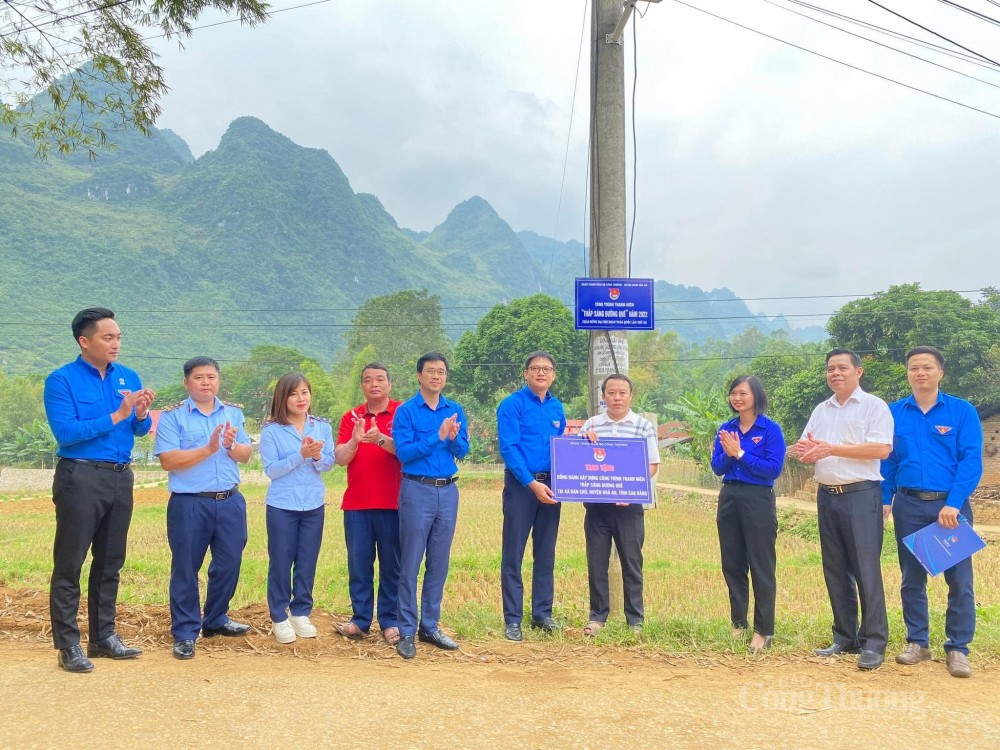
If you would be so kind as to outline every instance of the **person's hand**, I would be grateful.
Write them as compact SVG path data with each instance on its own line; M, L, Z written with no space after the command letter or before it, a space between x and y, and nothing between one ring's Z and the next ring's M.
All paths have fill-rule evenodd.
M310 436L304 436L300 450L300 455L306 460L319 460L324 442L316 440Z
M365 418L354 415L354 424L350 440L353 444L352 450L356 450L359 443L362 442L362 439L366 431Z
M377 444L378 442L383 436L375 422L373 421L370 429L362 433L360 438L361 442L373 444Z
M538 501L544 504L558 504L551 489L541 481L535 480L528 485L528 488L532 490Z
M225 450L229 450L235 446L238 433L238 429L232 425L228 420L224 426L221 441L222 439L222 446Z
M621 502L617 502L614 504L618 507L626 507L630 504L629 503Z
M892 509L892 504L884 504L882 513L883 521L883 531L884 531L888 520L891 515Z
M944 506L939 513L938 523L946 528L956 528L959 523L959 510L960 509L948 506Z
M817 442L811 433L807 433L806 437L802 438L787 450L794 457L799 459L815 446Z
M732 458L736 458L742 449L739 437L735 432L727 431L719 431L719 437L721 446L726 454Z
M212 432L208 441L204 447L208 455L215 453L219 447L221 438L225 425L220 424L215 427Z
M441 441L451 438L454 439L458 433L458 415L456 413L442 421L438 434Z
M112 419L115 424L122 422L130 417L144 391L140 390L131 392L126 395L116 411L112 413Z
M834 445L825 441L812 439L810 443L811 447L799 456L799 460L804 463L814 463L821 459L829 457L833 455Z
M145 388L140 391L134 407L134 413L137 420L142 421L148 416L148 412L151 405L155 398L155 394L151 389Z
M593 429L586 432L587 433L582 433L584 437L592 443L598 443L599 439L597 433Z

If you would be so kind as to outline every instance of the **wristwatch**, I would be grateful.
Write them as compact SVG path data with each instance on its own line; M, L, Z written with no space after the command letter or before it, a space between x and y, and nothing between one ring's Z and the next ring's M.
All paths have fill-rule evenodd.
M377 443L378 446L382 447L386 443L387 439L385 436L382 436Z
M741 460L745 454L745 450L741 449L737 454L736 458L737 460Z

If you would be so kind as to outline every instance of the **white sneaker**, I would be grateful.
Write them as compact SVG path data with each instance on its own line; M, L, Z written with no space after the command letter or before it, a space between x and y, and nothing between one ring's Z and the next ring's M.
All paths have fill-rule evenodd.
M317 637L317 628L312 624L308 615L305 616L289 616L288 621L297 636L304 638L313 638Z
M289 620L280 622L272 622L272 632L278 643L287 644L296 641L296 632Z

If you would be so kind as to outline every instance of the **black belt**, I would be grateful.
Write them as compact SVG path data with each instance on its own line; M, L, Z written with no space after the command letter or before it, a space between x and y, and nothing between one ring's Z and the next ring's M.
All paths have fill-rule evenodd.
M240 486L236 485L228 491L212 492L178 493L179 494L189 494L201 497L217 500L224 500L237 493Z
M97 468L109 469L115 472L122 472L130 467L130 462L118 462L120 463L99 461L86 459L68 458L61 459Z
M830 485L820 484L819 487L833 495L841 495L879 487L882 483L872 480L868 480L840 485Z
M896 489L898 492L923 501L938 501L947 500L949 493L947 492L921 490L910 488L901 487Z
M547 482L550 480L551 476L550 472L537 472L532 474L534 480L542 482ZM509 469L505 469L505 472L513 477L514 473Z
M439 478L402 473L403 478L409 479L429 486L442 487L447 486L457 481L457 476L445 478Z

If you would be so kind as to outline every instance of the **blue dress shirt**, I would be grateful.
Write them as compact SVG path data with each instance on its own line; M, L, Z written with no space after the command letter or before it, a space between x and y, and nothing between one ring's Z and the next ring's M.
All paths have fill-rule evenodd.
M46 379L44 387L44 406L48 422L58 444L57 454L61 457L123 463L131 461L134 438L144 436L150 431L152 420L148 415L144 420L137 420L134 413L126 420L113 424L111 414L117 410L127 394L143 389L138 374L129 368L114 362L108 364L103 378L98 370L81 357L52 372Z
M725 481L738 481L751 484L773 487L774 481L781 473L786 452L786 446L780 425L761 413L747 432L743 434L740 429L740 419L738 415L721 426L720 431L736 432L739 436L741 449L745 452L740 460L726 454L722 447L720 438L716 435L711 462L713 472Z
M977 487L983 472L983 436L981 422L974 406L968 401L940 392L937 401L925 415L912 395L889 405L895 424L892 454L881 462L883 503L890 504L897 489L901 487L930 492L947 492L946 506L960 508Z
M549 472L551 468L550 438L562 435L567 427L563 404L548 392L542 400L526 385L502 400L497 409L497 423L500 452L507 468L522 485L527 486L534 480L534 473Z
M259 449L264 471L271 480L266 496L266 505L285 510L302 511L314 510L325 504L325 486L320 473L328 471L334 466L334 443L330 422L308 415L301 436L294 425L272 422L264 425L261 433ZM324 443L319 461L303 458L301 451L303 439L307 436Z
M162 413L157 426L154 452L156 456L168 451L180 449L186 450L199 448L207 444L215 427L228 422L238 430L236 442L246 444L251 442L244 428L245 416L239 407L225 403L217 397L211 414L203 414L190 397L179 405ZM220 492L229 490L239 483L240 476L238 464L223 447L221 438L218 449L208 458L188 468L168 472L168 488L172 493Z
M395 414L392 433L397 456L402 466L403 473L436 478L449 478L457 473L456 461L465 457L469 450L468 426L464 411L460 404L440 396L437 408L432 410L418 390L416 395L399 406ZM442 422L457 413L460 427L456 439L441 440L438 433Z

